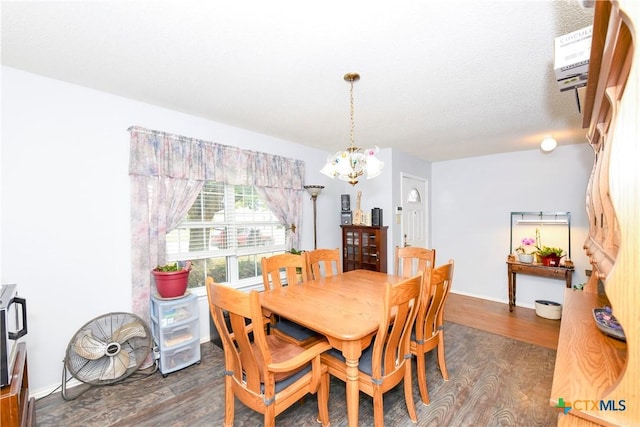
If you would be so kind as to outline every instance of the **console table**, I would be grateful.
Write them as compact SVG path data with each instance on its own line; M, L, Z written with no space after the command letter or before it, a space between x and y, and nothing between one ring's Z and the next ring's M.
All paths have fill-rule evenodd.
M534 264L527 264L516 261L507 261L508 271L508 284L509 306L509 311L512 312L515 305L516 295L516 277L517 273L535 276L565 280L567 289L572 287L572 274L574 270L574 267L556 266L551 267L536 263Z

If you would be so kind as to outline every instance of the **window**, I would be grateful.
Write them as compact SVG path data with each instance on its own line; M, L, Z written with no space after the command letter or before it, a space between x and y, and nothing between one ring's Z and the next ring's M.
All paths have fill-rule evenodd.
M200 288L204 286L207 277L211 277L218 283L226 283L234 287L252 286L262 282L261 261L262 257L285 252L285 228L260 198L255 188L251 186L236 186L210 181L204 184L203 188L185 217L178 226L166 236L168 261L192 261L192 269L189 279L189 288Z

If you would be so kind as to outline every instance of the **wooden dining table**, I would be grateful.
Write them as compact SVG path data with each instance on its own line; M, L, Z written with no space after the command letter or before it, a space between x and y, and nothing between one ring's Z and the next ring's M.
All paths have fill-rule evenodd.
M311 329L325 336L333 347L341 351L346 361L346 390L348 426L358 426L359 398L358 366L361 353L371 342L378 328L382 309L385 283L394 284L404 279L399 276L367 270L354 270L321 279L308 281L302 284L287 286L262 292L261 301L263 308Z

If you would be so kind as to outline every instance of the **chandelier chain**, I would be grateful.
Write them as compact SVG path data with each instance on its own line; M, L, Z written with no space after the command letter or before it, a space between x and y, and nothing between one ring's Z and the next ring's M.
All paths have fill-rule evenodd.
M355 116L354 109L354 81L352 78L350 81L350 121L351 119L350 128L350 139L351 147L355 147L354 138L354 131L355 125L354 114Z

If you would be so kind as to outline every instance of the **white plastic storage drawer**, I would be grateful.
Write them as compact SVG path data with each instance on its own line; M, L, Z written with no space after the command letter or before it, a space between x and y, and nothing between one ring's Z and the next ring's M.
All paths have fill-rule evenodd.
M165 374L185 368L200 361L200 345L199 340L196 340L190 344L173 349L161 351L160 362L160 367L161 373Z
M191 341L196 340L199 342L199 323L198 318L190 322L179 324L174 326L159 328L161 329L153 334L159 338L160 349L166 349L183 345Z
M160 300L156 298L151 298L151 316L153 320L157 322L160 327L169 326L194 319L198 317L198 309L197 296L192 294L174 301L170 301Z

